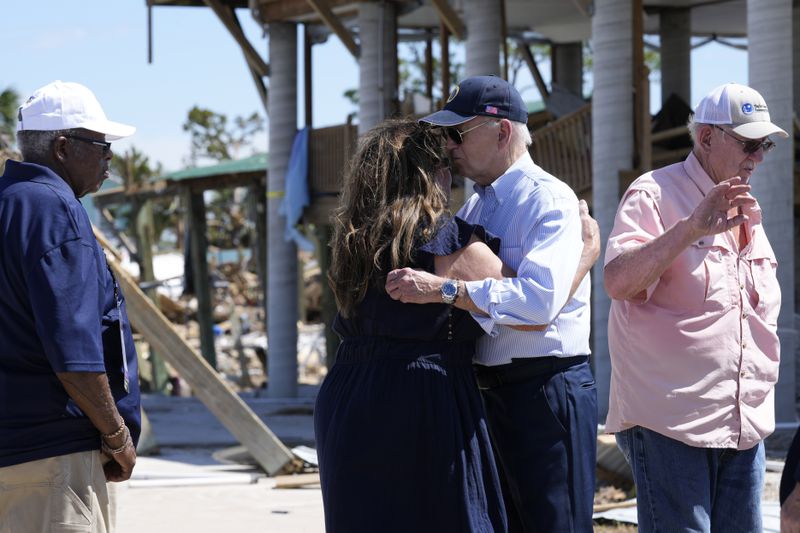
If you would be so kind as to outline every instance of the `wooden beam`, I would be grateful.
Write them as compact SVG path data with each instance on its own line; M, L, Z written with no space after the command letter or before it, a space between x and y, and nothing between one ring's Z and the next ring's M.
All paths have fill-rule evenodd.
M306 23L308 22L317 23L322 23L318 16L311 6L304 0L256 0L258 15L262 23L267 24L274 22L281 22L290 21ZM340 17L344 17L345 12L355 15L358 11L353 11L353 0L326 0L327 5L330 9L341 8L336 12Z
M275 476L274 480L276 489L281 489L298 488L313 485L320 485L320 477L319 473L304 473L306 474L285 475Z
M547 101L549 99L550 95L549 91L538 68L536 61L527 43L522 39L518 39L518 49L523 58L526 62L532 74L538 89L542 96L543 100Z
M580 13L587 18L591 18L593 11L593 0L573 0L574 4Z
M447 0L432 0L433 7L434 7L443 23L447 26L448 30L458 39L464 41L466 33L465 27L458 15L449 4Z
M337 35L345 46L356 59L360 54L359 46L355 42L351 34L338 18L331 10L325 0L306 0L308 3L320 17L331 31Z
M131 202L134 214L140 272L139 282L151 282L156 280L153 264L153 248L155 240L153 214L153 200L139 200ZM169 377L163 360L154 348L150 346L148 362L150 366L150 391L165 392L167 387ZM147 296L158 306L156 287L154 286L146 291Z
M116 227L114 218L111 213L107 208L102 208L100 211L102 217L108 222L109 227L116 237L129 253L132 259L138 259L138 251L135 243L127 236L128 235Z
M153 303L138 287L135 281L122 267L112 254L106 258L119 283L126 300L126 306L131 323L159 353L165 360L171 364L190 385L195 395L251 454L262 468L270 475L289 472L295 469L295 463L291 453L274 434L199 354L181 338L167 319ZM105 237L95 228L95 235L102 246L108 250L113 250Z
M433 98L433 85L434 81L433 68L433 39L431 34L428 34L426 38L425 45L425 94L431 104L431 108L435 105Z
M651 119L649 109L649 81L648 70L644 61L644 17L643 0L633 0L631 4L633 25L632 52L633 62L632 66L633 72L633 111L634 121L633 128L635 143L635 159L634 163L637 169L644 172L652 169Z
M198 302L197 319L199 328L202 354L212 368L216 368L216 357L213 332L213 307L211 296L207 256L206 217L206 211L202 192L198 193L190 190L184 190L184 203L186 210L186 221L190 236L190 251L193 276L194 293Z
M219 0L203 0L206 5L211 8L231 34L242 50L249 65L253 69L262 77L269 76L269 66L258 53L247 39L232 8L224 4Z
M252 66L248 64L248 69L251 75L251 77L256 87L257 92L264 108L265 113L268 117L269 113L268 104L268 90L264 82L263 78Z
M444 107L450 92L450 69L449 46L449 38L450 32L444 22L440 20L440 31L441 71L442 93L442 101L438 107Z
M503 54L503 63L502 70L504 79L509 81L509 69L508 46L508 36L506 14L506 0L499 0L499 5L501 24L501 46Z
M308 128L313 126L313 95L312 90L313 86L312 63L312 59L313 45L311 33L308 24L304 24L304 29L303 33L304 37L304 94L305 108L304 112L305 124Z

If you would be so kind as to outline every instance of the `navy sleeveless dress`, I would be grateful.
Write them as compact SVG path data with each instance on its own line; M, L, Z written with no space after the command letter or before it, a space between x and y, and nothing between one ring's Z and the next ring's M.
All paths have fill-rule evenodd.
M337 317L333 327L342 338L336 361L320 389L315 406L315 429L327 533L391 532L416 533L498 532L507 531L506 517L483 408L471 366L475 340L484 333L468 313L444 304L404 304L389 298L381 282L373 284L351 318ZM474 233L497 252L500 241L487 236L483 228L449 217L431 241L418 247L412 267L434 272L434 256L450 254L467 245Z

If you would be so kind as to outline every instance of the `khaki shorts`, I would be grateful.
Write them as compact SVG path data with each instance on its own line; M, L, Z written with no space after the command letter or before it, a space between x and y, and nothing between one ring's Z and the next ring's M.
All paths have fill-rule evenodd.
M113 528L110 522L111 508L107 486L102 467L103 457L98 450L59 456L0 468L0 533L110 533Z

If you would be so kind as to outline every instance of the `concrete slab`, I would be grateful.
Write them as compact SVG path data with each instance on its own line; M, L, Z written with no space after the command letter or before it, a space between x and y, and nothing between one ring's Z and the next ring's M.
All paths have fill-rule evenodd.
M198 399L144 395L143 406L149 417L155 438L160 448L159 455L138 458L132 479L126 483L114 484L117 502L116 533L173 533L177 531L190 531L194 533L248 533L254 531L268 531L272 533L324 533L324 519L320 489L316 487L296 489L275 489L273 480L253 467L217 460L226 457L222 450L239 444ZM242 398L284 443L291 447L298 445L314 446L313 425L313 406L318 386L301 386L299 399L268 399L253 393L242 394Z
M142 401L143 407L150 420L155 438L160 447L227 447L239 444L230 433L198 399L192 397L188 398L172 397L157 395L143 395ZM242 398L254 412L276 435L288 447L300 445L314 446L313 423L313 407L318 386L302 385L300 389L301 397L289 399L273 399L261 397L251 392L241 394Z

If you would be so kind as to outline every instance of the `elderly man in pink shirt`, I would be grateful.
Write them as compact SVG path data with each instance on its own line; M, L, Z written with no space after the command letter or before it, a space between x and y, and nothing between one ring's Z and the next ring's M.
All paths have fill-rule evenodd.
M769 135L789 136L771 121L766 103L757 91L739 84L727 84L715 89L701 101L687 124L695 146L685 161L645 174L632 183L622 199L606 249L605 288L612 299L608 333L612 372L607 431L616 434L617 442L631 466L637 486L639 531L761 531L760 503L764 472L764 438L774 430L774 386L778 377L779 351L777 324L781 295L776 275L776 258L761 224L762 212L750 193L750 177L774 144Z

